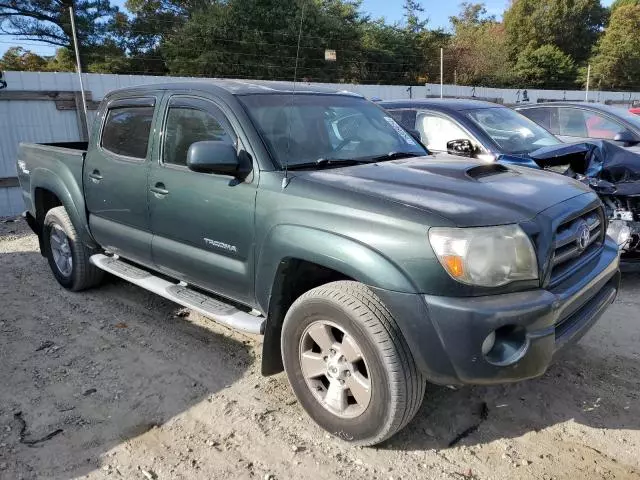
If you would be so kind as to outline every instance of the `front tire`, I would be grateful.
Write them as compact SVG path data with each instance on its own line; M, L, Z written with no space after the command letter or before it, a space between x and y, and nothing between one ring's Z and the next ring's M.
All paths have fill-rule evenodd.
M51 269L55 277L63 287L72 291L80 291L98 285L104 276L104 272L90 263L89 259L92 253L81 241L64 207L60 206L49 210L45 217L42 232L42 244Z
M372 445L382 442L404 427L414 416L421 404L427 381L417 368L410 351L394 319L379 298L365 285L351 281L338 281L315 288L296 299L284 319L281 342L284 366L291 385L302 406L316 423L333 435L358 445Z

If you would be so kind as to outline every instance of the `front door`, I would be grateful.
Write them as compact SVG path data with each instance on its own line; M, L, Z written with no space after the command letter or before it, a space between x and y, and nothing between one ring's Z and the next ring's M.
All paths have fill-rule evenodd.
M103 119L99 131L94 133L85 161L83 173L83 181L91 231L97 242L108 250L144 264L151 264L151 236L148 206L148 178L150 152L152 147L151 132L155 111L156 97L143 97L114 99L107 104L105 111L101 113Z
M151 228L153 233L152 252L156 268L176 278L240 302L249 304L253 302L254 215L256 194L257 177L254 173L242 182L230 176L193 172L186 167L187 153L191 144L200 141L219 141L235 145L239 150L243 148L229 120L217 105L207 99L184 95L175 95L168 99L163 125L162 140L152 162L149 180L149 197Z

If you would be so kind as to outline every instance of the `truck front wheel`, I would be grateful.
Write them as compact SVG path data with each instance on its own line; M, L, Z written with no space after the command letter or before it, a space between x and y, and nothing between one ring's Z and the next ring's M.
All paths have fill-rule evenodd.
M297 299L290 308L284 320L281 343L284 366L291 385L302 406L316 423L332 434L346 441L361 445L371 445L382 442L404 427L413 417L419 408L424 395L426 380L417 368L410 351L394 319L379 298L365 285L351 281L338 281L312 289Z
M45 217L42 232L42 244L50 266L55 277L62 286L73 291L80 291L99 284L103 277L104 272L89 262L91 252L81 241L64 207L60 206L49 210Z

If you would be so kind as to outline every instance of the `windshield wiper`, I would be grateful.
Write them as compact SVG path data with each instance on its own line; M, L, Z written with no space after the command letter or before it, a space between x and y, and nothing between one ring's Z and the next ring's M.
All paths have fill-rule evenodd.
M390 153L368 158L372 162L376 162L388 160L393 160L407 158L417 157L424 156L417 152L404 152L400 151L398 152L388 152Z
M369 163L369 161L360 159L351 159L329 158L320 158L316 160L317 161L290 165L288 167L289 170L312 169L316 168L318 169L336 167L357 165L365 163Z

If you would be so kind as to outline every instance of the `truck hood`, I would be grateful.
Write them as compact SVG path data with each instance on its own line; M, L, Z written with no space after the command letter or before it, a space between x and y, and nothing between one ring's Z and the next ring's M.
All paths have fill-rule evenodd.
M541 211L566 200L589 192L589 188L578 182L553 173L493 163L488 164L465 158L447 156L430 156L311 172L303 176L309 181L356 192L424 210L445 218L457 226L464 227L497 225L521 222L532 218Z

